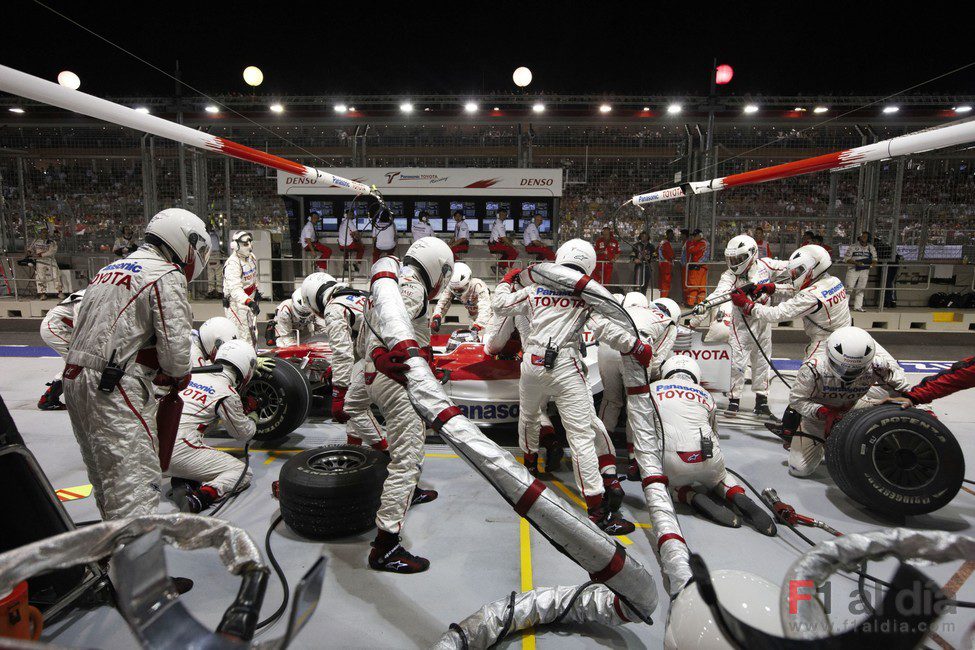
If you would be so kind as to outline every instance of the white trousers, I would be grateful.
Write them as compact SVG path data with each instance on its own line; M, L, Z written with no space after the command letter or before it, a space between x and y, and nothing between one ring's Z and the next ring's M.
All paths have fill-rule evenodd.
M863 291L867 286L870 269L858 270L852 267L846 272L845 285L850 297L851 308L855 310L861 309L863 305Z
M35 265L35 279L37 287L38 294L58 294L63 292L59 266L53 258L48 258L50 262L38 260Z
M202 436L197 430L186 432L180 431L174 447L167 475L200 482L214 488L221 497L228 493L240 479L239 489L243 489L249 486L253 474L249 467L241 480L241 476L245 466L244 462L227 453L208 446L204 443Z
M752 389L758 395L767 395L770 369L762 350L771 358L772 346L771 324L754 321L747 324L758 341L758 346L744 323L732 323L730 341L732 352L731 385L728 395L730 399L740 398L744 391L747 369L751 367L752 379Z
M251 344L256 346L257 342L256 316L249 307L243 304L231 301L230 307L225 308L225 316L234 324L237 329L239 338L243 340L251 342Z
M351 379L345 399L345 412L351 417L346 425L348 434L362 440L364 444L377 448L384 445L385 435L372 413L371 406L371 401L365 386L364 375L365 360L360 360L353 365Z

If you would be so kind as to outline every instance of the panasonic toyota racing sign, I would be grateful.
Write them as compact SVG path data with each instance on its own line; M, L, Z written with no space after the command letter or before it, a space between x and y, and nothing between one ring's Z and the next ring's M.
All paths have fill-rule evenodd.
M563 173L561 168L399 168L327 168L330 173L370 185L375 185L384 196L409 195L479 196L511 196L562 197ZM316 179L298 176L279 171L277 178L279 194L323 195L348 195L348 189L319 184Z

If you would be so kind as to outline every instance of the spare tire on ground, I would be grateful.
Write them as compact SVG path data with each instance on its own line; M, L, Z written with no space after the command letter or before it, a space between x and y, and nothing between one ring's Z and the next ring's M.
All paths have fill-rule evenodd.
M903 409L891 403L868 408L853 410L834 427L826 442L826 459L829 473L840 489L853 500L880 513L903 516L925 514L939 509L951 501L961 488L965 466L960 444L944 424L926 412L915 409Z
M281 359L277 359L270 376L255 374L242 394L242 398L253 397L259 401L256 441L270 441L285 437L302 424L307 418L312 400L312 395L309 383L303 372L294 363Z
M295 532L304 537L316 540L330 539L360 533L373 527L387 470L388 459L385 454L367 447L354 445L332 445L304 451L287 461L281 470L279 478L279 497L282 516L286 524Z

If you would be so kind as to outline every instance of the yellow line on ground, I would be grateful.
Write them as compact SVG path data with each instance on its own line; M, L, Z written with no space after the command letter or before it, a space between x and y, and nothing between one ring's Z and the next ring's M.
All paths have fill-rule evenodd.
M573 491L560 481L556 479L551 479L551 482L570 498L574 502L584 510L586 510L586 506L585 501L581 498ZM624 546L632 545L633 543L629 537L625 535L620 535L616 538L621 541Z
M520 565L521 569L520 586L522 592L530 591L534 588L533 583L533 572L531 548L531 537L530 533L531 529L529 522L524 518L520 518ZM525 650L534 650L536 646L536 640L534 629L529 629L524 632L522 638L522 648Z
M277 452L268 452L268 458L264 461L263 465L268 465L272 463L277 457Z
M633 522L635 527L639 528L652 529L652 524L646 523L637 522Z
M436 458L455 459L460 457L455 454L443 453L427 453L424 458Z

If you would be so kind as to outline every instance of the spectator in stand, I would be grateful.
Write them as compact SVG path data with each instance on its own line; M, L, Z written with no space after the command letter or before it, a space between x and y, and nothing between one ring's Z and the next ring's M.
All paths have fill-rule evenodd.
M833 249L825 243L822 235L813 235L811 241L812 244L817 245L823 248L829 254L832 259L833 255Z
M523 235L523 241L526 252L536 256L536 259L543 259L547 261L554 261L555 254L550 247L546 246L542 243L539 229L543 221L542 215L536 214L530 222L525 227Z
M454 225L454 234L452 239L449 243L450 247L454 254L456 259L460 254L467 253L469 249L469 227L462 212L458 210L453 213Z
M672 284L672 272L676 254L673 243L674 237L674 231L671 229L667 229L664 237L659 244L657 248L658 268L658 287L661 298L668 297Z
M125 257L134 252L140 245L134 241L134 236L130 226L124 226L121 235L116 238L113 247L113 253L119 257Z
M511 241L507 236L507 232L505 222L508 217L508 211L504 209L499 209L496 214L495 219L491 227L488 247L490 252L501 256L498 266L505 269L512 267L511 261L517 259L518 254L516 249L512 245Z
M858 241L849 246L843 261L851 266L846 273L845 286L850 294L850 300L851 308L855 311L863 312L863 291L867 287L870 270L876 265L877 257L876 249L870 242L870 233L865 231L859 236Z
M758 251L757 259L766 258L773 258L770 245L765 239L765 233L763 228L759 226L754 229L754 238L756 242Z
M596 271L593 277L596 281L605 286L611 282L615 260L617 259L620 253L620 248L618 240L613 235L609 226L604 226L601 231L601 235L595 242L596 259L597 259Z
M331 255L331 249L318 243L318 236L316 230L316 226L320 219L319 213L313 210L309 215L308 219L300 234L299 241L299 247L302 253L303 262L302 265L302 274L306 276L313 272L313 265L312 260L316 257L316 253L320 254L320 258L327 260Z
M374 249L372 259L374 264L380 257L389 256L395 256L397 243L397 234L395 222L391 214L388 210L383 209L375 221L372 233L374 241Z
M703 300L707 292L707 267L703 264L708 258L708 242L704 239L701 229L695 229L690 238L684 245L682 249L681 261L684 266L684 297L686 306L694 306Z
M413 221L411 233L414 242L424 237L435 236L433 228L429 220L429 213L425 210L421 210L416 220Z
M935 399L945 397L957 391L975 387L975 355L954 363L951 368L925 378L902 396L893 396L885 398L882 402L899 403L905 409L916 405L929 403Z
M803 233L803 238L800 242L799 247L809 245L814 243L814 239L815 235L812 231L808 230Z
M341 222L339 226L338 237L339 250L345 253L355 253L355 260L361 260L364 254L365 249L361 241L361 235L356 226L356 220L349 211L345 211Z
M646 293L648 287L651 281L652 271L651 265L655 257L655 250L650 238L649 232L644 230L640 234L638 240L634 245L631 254L631 259L635 265L634 270L634 282L642 293Z

